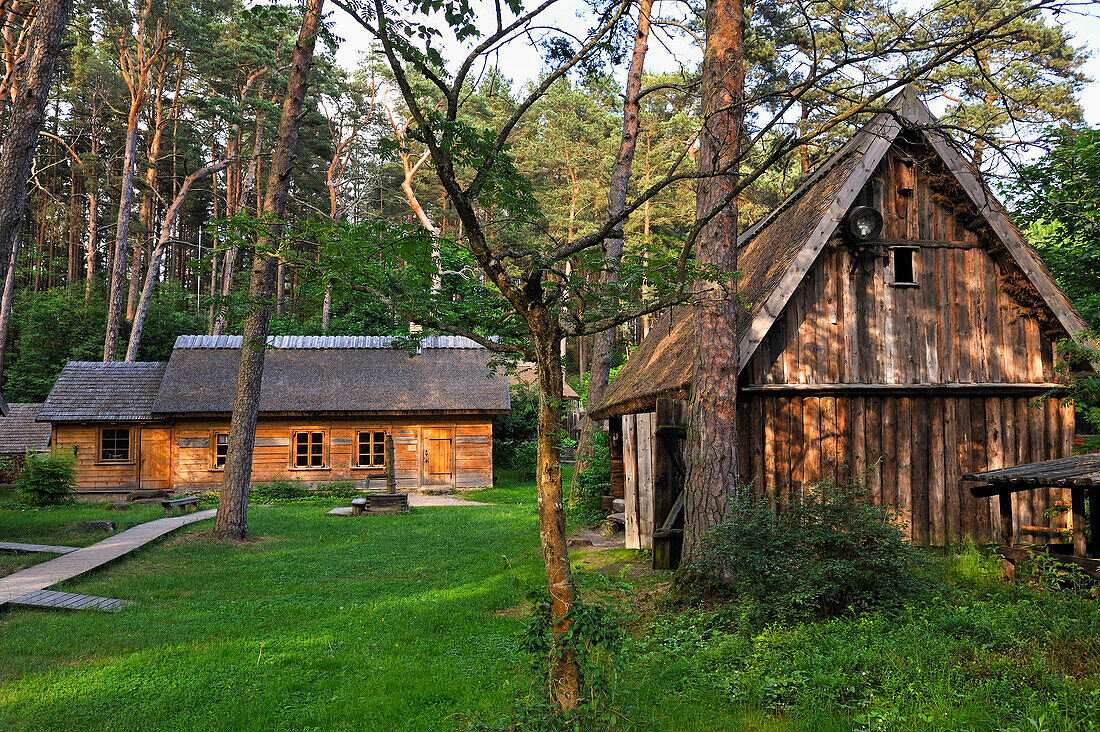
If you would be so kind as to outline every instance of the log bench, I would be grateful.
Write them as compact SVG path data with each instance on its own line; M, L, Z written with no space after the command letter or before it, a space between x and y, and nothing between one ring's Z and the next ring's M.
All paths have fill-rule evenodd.
M188 496L182 498L161 500L160 503L164 510L165 515L173 513L182 515L185 511L190 512L197 510L199 501L199 496Z

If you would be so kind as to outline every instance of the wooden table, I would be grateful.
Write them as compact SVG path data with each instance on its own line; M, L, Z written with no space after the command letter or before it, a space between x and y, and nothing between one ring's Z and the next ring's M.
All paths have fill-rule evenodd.
M1100 559L1100 468L1100 454L1089 454L964 474L963 480L975 482L970 492L977 497L998 496L1002 528L1002 542L1010 548L1014 543L1011 500L1011 493L1054 487L1071 489L1071 520L1073 556L1083 558L1089 556ZM1086 490L1090 498L1087 516L1085 506ZM1086 542L1086 526L1090 529L1091 541Z

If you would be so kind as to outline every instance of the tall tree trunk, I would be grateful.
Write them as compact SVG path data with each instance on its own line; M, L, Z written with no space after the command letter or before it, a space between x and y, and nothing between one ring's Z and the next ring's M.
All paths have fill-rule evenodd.
M207 166L189 175L182 184L165 214L158 239L151 253L144 283L135 311L125 360L129 362L136 361L140 344L144 322L152 296L161 259L172 236L172 229L178 214L192 186L197 182L215 172L225 169L232 161L222 161Z
M568 556L560 456L563 385L563 371L557 348L561 335L553 321L554 315L543 310L528 318L534 342L539 390L538 418L537 491L540 536L551 599L551 632L559 652L555 654L550 672L551 694L554 701L564 709L575 709L580 700L581 672L571 643L572 613L578 596Z
M736 330L736 302L730 293L713 283L699 283L708 292L692 307L694 323L693 384L686 456L684 558L689 563L696 554L705 531L725 517L728 501L738 482L737 381L739 366L739 346ZM706 10L706 44L702 75L702 106L704 117L697 160L701 173L712 175L699 179L696 215L701 219L709 215L730 196L736 184L740 139L744 117L744 66L743 47L745 20L742 0L708 0ZM698 260L730 273L737 269L737 200L730 200L702 229L695 244Z
M3 374L5 366L12 307L14 295L17 267L18 245L11 248L10 260L5 270L5 277L2 296L0 296L0 387L3 382ZM20 233L17 232L17 242Z
M253 262L249 291L253 309L245 322L223 482L214 531L216 537L231 541L243 541L247 535L247 506L260 393L277 258L272 255L282 235L281 221L285 213L305 94L324 0L307 0L301 30L294 49L278 132L276 148L272 157L263 207L264 212L274 218L270 233L259 242Z
M126 314L126 320L132 323L137 306L142 279L142 261L148 259L149 243L155 237L156 227L156 213L155 196L158 178L158 166L160 149L163 135L163 92L164 80L167 69L167 59L161 66L153 93L153 117L150 127L146 153L145 189L142 193L139 211L139 220L144 230L142 236L135 245L130 277Z
M86 304L90 302L93 290L95 253L98 234L98 192L94 190L88 190L88 205L89 217L86 246L85 299Z
M107 325L104 346L103 361L116 361L122 315L123 291L126 269L128 239L132 205L140 107L139 103L133 103L129 113L119 197L119 205L110 279Z
M9 117L4 129L3 148L0 154L0 263L8 265L16 254L26 203L27 188L38 138L42 125L57 58L60 52L72 0L41 0L31 33L31 46L26 75L12 101Z
M631 63L629 67L624 98L624 118L620 147L611 172L607 217L610 220L620 216L625 208L640 124L640 91L650 25L650 16L653 0L640 0L638 9L639 15ZM584 471L593 455L593 434L595 426L589 415L590 409L601 402L609 381L612 355L614 351L617 329L610 328L596 336L589 381L587 405L580 427L573 481ZM617 288L624 243L623 224L618 224L604 243L605 269L601 280L612 290Z

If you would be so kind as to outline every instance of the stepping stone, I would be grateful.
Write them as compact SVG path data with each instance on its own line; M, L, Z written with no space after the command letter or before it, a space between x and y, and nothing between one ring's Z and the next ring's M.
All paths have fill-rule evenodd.
M13 551L65 554L72 552L77 551L80 547L28 544L13 542L0 542L0 550Z
M124 600L45 590L40 590L11 599L8 604L27 607L59 609L88 610L92 609L108 612L117 612L134 603Z

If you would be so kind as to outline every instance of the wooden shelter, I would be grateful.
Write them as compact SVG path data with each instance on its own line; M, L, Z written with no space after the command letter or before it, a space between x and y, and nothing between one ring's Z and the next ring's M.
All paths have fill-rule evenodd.
M490 370L490 352L465 338L427 337L413 354L388 337L271 337L266 355L253 460L253 483L285 478L311 484L365 479L385 471L385 437L393 436L397 485L402 488L489 486L492 482L492 416L510 410L507 378ZM54 445L76 449L79 488L83 493L109 496L138 488L183 491L218 489L223 477L241 336L180 336L168 362L136 363L71 362L67 364L39 413L38 420L51 423Z
M1035 399L1056 389L1055 343L1084 329L1083 322L954 141L936 129L936 120L910 87L809 178L788 199L739 238L739 292L744 304L737 325L740 347L739 410L741 477L757 491L786 497L819 482L866 481L872 501L897 506L916 543L936 545L997 537L1001 514L963 488L964 473L1071 455L1074 436L1074 407L1061 398ZM592 416L612 419L613 467L622 478L629 546L648 546L671 513L684 478L677 443L686 436L686 399L690 398L693 332L689 310L675 310L661 319L615 378ZM1016 526L1065 527L1063 512L1047 519L1047 509L1070 503L1065 490L1013 494ZM881 226L857 230L857 218L878 212Z

